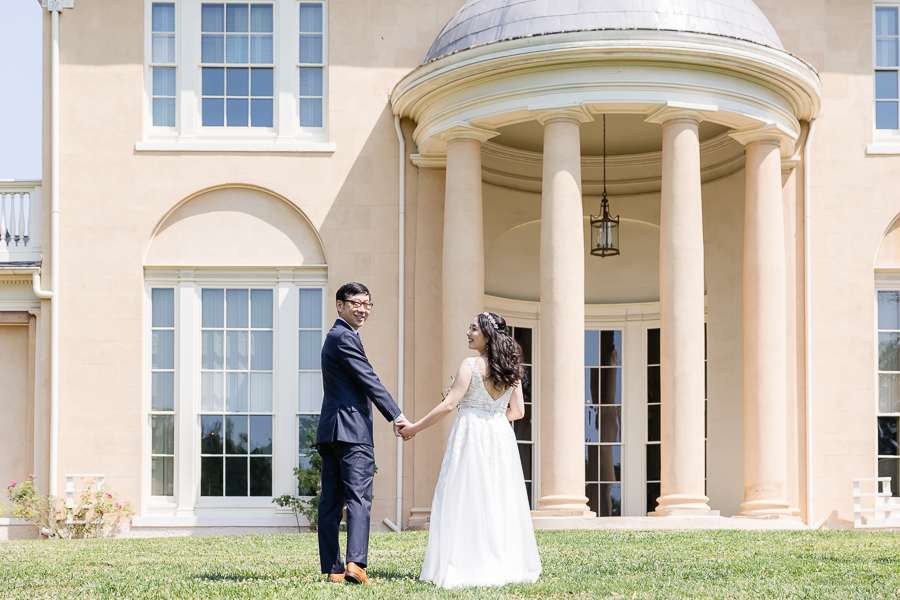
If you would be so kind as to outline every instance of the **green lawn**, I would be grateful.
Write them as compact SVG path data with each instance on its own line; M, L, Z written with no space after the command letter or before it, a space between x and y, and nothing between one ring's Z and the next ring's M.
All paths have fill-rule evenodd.
M702 598L842 598L900 598L900 535L874 532L741 532L737 531L647 532L541 532L537 534L544 570L537 584L445 591L417 581L428 533L372 534L369 575L373 582L371 588L326 582L319 573L316 536L307 534L191 538L0 542L0 599L13 598L389 598Z

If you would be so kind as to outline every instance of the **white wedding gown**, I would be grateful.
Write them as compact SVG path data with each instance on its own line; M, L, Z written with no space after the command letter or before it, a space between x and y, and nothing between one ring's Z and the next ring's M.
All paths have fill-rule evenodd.
M479 586L497 586L509 583L536 582L542 569L531 519L521 462L514 433L505 416L512 388L508 389L499 399L493 400L485 387L475 359L471 357L472 381L459 405L459 411L450 434L436 487L431 511L427 549L420 579L444 588Z

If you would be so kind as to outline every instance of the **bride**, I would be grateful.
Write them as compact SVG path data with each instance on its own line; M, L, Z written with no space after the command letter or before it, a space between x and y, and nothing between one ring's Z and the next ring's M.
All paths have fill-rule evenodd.
M517 444L509 422L524 417L522 351L500 315L484 311L474 319L468 328L468 347L480 356L468 358L461 364L446 399L420 420L403 428L400 435L409 438L443 419L459 405L459 412L451 431L442 463L432 505L427 549L420 579L444 588L503 585L508 583L535 582L541 573L541 563L537 548Z

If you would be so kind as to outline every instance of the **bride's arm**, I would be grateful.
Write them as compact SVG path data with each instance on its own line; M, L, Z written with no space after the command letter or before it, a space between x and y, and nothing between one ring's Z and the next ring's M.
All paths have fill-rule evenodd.
M521 380L515 384L515 385L510 398L510 402L506 414L507 421L512 421L520 419L524 417L524 400Z
M413 436L440 421L456 408L471 383L472 372L464 359L458 370L447 397L424 417L415 423L402 428L400 434L404 437Z

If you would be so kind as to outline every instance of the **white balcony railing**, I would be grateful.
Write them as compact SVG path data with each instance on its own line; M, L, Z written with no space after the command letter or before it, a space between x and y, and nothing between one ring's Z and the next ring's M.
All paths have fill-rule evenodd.
M41 213L42 199L40 182L31 182L16 181L12 182L0 182L0 264L12 262L35 262L41 260Z

